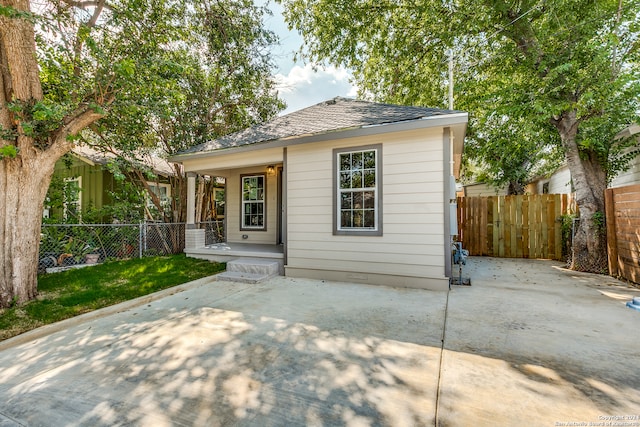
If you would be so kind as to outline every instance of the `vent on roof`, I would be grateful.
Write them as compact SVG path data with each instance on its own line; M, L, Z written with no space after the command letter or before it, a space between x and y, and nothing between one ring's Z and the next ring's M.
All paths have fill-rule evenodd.
M335 98L327 101L326 100L326 105L334 105L338 102L337 101Z

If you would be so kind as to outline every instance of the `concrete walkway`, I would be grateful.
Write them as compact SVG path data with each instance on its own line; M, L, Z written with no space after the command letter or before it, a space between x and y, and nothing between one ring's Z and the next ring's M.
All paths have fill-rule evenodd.
M155 300L112 308L104 315L70 320L44 334L37 332L0 343L0 426L126 425L155 426L191 425L206 426L383 426L489 426L504 425L549 426L627 421L639 425L640 397L640 313L623 305L640 291L607 277L567 272L554 262L475 258L464 271L472 278L472 287L456 287L449 293L277 278L259 286L206 280Z

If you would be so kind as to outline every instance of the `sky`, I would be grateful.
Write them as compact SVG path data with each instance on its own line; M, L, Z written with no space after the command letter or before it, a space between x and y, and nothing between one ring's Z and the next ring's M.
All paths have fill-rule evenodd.
M286 114L338 96L347 97L356 97L357 89L349 81L351 74L346 70L331 66L325 68L319 67L314 71L312 64L306 64L300 61L294 62L294 52L298 50L302 44L302 37L295 31L289 31L282 15L283 8L280 4L270 1L267 6L273 12L273 16L265 16L265 26L279 36L280 44L272 49L273 58L277 65L275 78L278 83L279 96L287 103L287 109L280 114Z

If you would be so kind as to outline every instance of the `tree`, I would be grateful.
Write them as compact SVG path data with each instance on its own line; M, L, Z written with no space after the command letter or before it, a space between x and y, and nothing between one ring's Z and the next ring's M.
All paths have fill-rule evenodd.
M93 129L99 138L89 136L89 143L103 150L136 154L127 160L139 164L136 158L153 154L167 156L271 118L285 107L277 97L274 80L271 73L273 67L269 47L277 41L272 33L263 28L262 19L267 9L255 6L251 0L224 3L205 0L193 5L185 24L188 30L182 47L166 53L168 64L180 64L179 68L166 68L163 73L166 77L163 85L137 90L125 104L126 108L112 110L109 116L99 121ZM169 210L149 191L143 171L140 167L130 167L125 163L121 169L123 173L134 172L132 178L146 188L159 213L159 220L183 222L186 218L186 180L180 165L174 165L174 175L171 179L173 199ZM207 180L210 188L214 180Z
M282 0L286 7L286 19L305 36L305 57L351 68L361 90L385 101L436 106L445 106L448 51L456 58L456 107L470 111L477 119L471 123L488 127L471 129L470 137L503 135L494 151L517 152L535 135L540 152L560 150L571 172L581 219L573 242L572 267L579 270L601 272L606 269L606 239L603 225L604 193L608 181L622 164L613 160L624 146L613 138L625 126L637 120L639 87L638 56L639 2L635 0L557 0L537 1L482 0L453 2L422 0L402 0L398 2L371 0ZM485 158L491 158L491 151L482 147L480 151ZM510 138L504 136L504 128L514 133Z
M471 121L465 147L465 165L462 179L472 183L479 182L489 183L497 188L506 188L509 195L524 194L526 185L535 177L552 173L561 165L561 154L554 144L544 144L543 141L553 141L553 136L548 130L529 126L530 122L521 117L507 117L496 114L487 113L486 115L471 117Z
M50 183L55 162L73 147L83 130L92 127L95 131L109 127L105 124L111 113L141 126L145 122L140 114L139 101L154 102L152 95L161 93L163 89L175 89L172 82L185 68L175 53L187 47L193 35L192 19L200 7L182 0L50 0L35 3L37 8L32 11L28 0L0 0L0 308L23 302L35 297L37 290L37 265L43 202ZM145 141L119 141L119 148L132 152ZM224 15L227 3L219 0L217 12ZM242 28L248 32L254 28Z

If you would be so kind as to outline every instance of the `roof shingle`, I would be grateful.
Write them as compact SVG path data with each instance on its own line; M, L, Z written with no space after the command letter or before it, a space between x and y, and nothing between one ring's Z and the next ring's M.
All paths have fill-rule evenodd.
M199 153L271 141L370 126L416 120L434 116L459 113L457 111L432 108L404 106L371 102L340 97L336 97L309 107L222 137L212 141L185 150L177 154Z

